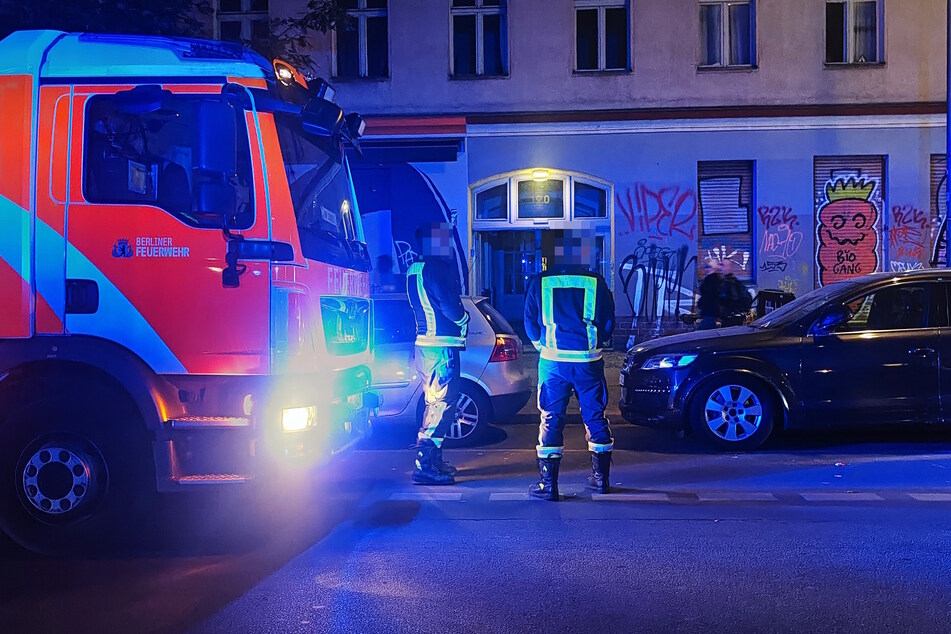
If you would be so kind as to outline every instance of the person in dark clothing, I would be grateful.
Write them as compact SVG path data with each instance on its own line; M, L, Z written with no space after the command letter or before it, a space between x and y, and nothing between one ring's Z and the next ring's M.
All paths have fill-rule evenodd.
M407 271L407 293L415 315L417 327L416 346L416 365L422 380L425 404L422 424L417 436L415 468L412 477L413 483L443 485L454 483L455 468L444 461L442 455L442 442L455 417L460 377L459 352L465 348L469 317L462 305L459 275L453 261L453 226L443 223L421 226L417 233L422 255Z
M696 330L714 329L718 327L718 323L721 317L721 301L722 279L719 262L714 259L704 260L703 270L704 276L700 284L700 295L698 306L700 318L697 323Z
M564 448L564 430L567 406L573 390L577 394L592 460L592 474L588 480L588 487L602 494L610 491L609 475L613 438L605 412L608 396L601 349L609 346L615 320L615 307L613 297L603 277L588 268L592 259L594 239L586 233L565 231L563 237L556 240L553 268L534 277L526 293L524 320L526 332L540 354L538 373L538 407L540 411L539 441L536 449L540 480L529 489L532 496L547 500L558 501L558 471Z

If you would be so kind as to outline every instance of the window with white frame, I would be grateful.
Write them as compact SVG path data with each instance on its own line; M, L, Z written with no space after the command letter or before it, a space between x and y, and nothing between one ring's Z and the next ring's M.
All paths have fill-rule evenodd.
M825 61L829 64L862 64L879 63L884 60L883 0L826 0L826 48Z
M343 0L340 4L347 12L349 18L340 22L334 30L334 76L345 79L368 78L388 78L388 27L387 0Z
M739 1L711 1L701 0L700 5L701 67L749 67L755 65L755 4L753 0Z
M597 71L630 70L629 10L627 0L575 0L575 17L576 71Z
M254 46L268 36L269 4L268 0L217 0L215 16L216 37L221 40L243 43L248 43Z
M512 175L481 185L474 192L474 201L475 220L477 224L487 226L494 223L532 226L552 220L609 222L609 203L612 195L610 185L586 176L541 169Z
M507 27L507 13L506 0L452 0L451 10L452 34L451 74L458 77L473 76L504 76L508 74Z

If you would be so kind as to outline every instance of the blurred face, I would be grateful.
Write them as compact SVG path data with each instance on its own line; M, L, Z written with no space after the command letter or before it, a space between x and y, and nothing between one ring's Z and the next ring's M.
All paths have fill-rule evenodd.
M428 234L423 236L421 247L423 256L448 257L452 257L454 253L454 242L453 227L447 223L441 223L437 225L433 225Z
M554 258L556 266L591 266L594 258L595 240L592 232L578 231L566 231L561 240L557 241L554 247Z

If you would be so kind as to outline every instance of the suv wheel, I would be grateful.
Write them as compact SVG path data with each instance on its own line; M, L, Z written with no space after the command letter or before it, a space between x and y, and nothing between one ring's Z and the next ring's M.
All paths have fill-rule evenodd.
M772 389L760 381L740 375L725 375L707 380L697 390L691 401L689 418L694 431L705 440L720 450L733 451L751 450L760 446L772 432L777 410L777 401Z

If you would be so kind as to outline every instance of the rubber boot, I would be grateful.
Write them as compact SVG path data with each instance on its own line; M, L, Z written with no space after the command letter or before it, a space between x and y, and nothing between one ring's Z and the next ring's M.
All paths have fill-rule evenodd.
M455 477L457 472L457 468L443 459L442 447L437 447L433 454L433 466L439 473Z
M540 481L532 485L529 492L534 497L550 501L559 501L558 482L558 475L561 457L538 458L537 462L540 475Z
M612 459L612 451L598 453L594 452L591 453L592 474L588 479L588 488L599 493L610 493L610 483L609 476Z
M431 444L426 443L417 447L415 466L412 476L412 480L414 484L436 485L450 485L455 483L453 476L448 474L443 473L437 470L434 458L438 448Z

